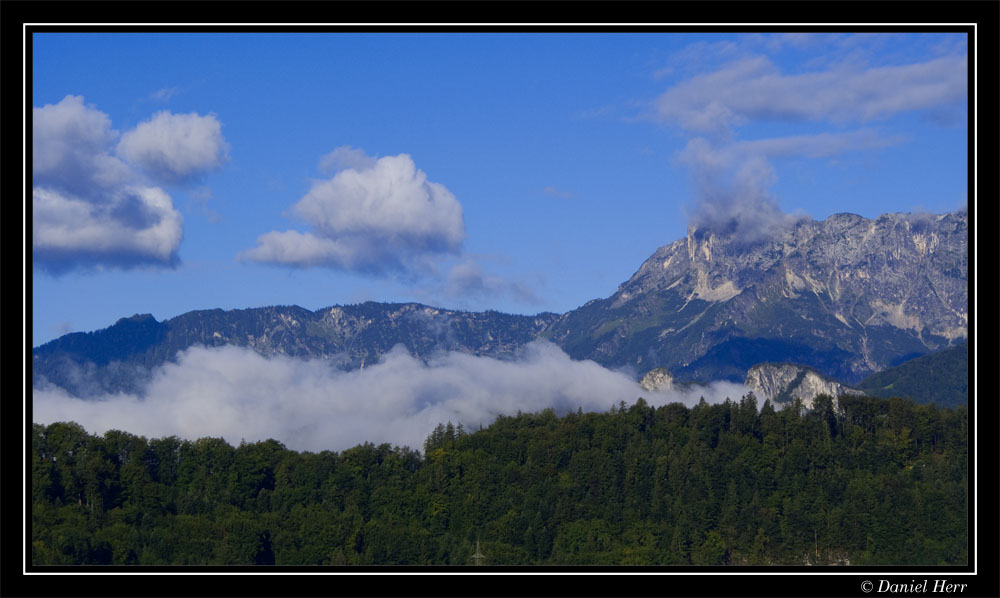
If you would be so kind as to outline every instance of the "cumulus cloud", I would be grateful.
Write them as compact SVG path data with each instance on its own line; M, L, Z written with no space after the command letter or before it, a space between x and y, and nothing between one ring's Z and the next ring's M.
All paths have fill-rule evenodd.
M187 183L219 167L228 159L228 145L221 134L221 124L214 115L201 116L195 113L185 114L173 114L168 111L160 111L149 120L141 123L134 129L125 133L117 145L116 151L118 155L160 182L171 184Z
M174 265L177 260L176 252L182 237L182 217L173 207L171 198L159 188L135 187L128 186L111 192L98 204L51 189L33 188L33 247L36 263L54 272L61 272L74 267L98 264L126 267L152 263L160 265Z
M365 245L351 247L351 240L335 240L307 233L290 230L281 232L273 231L258 237L259 246L244 253L243 256L254 261L292 265L301 267L314 266L325 266L335 263L347 269L361 268L371 257L364 254Z
M536 411L551 407L562 413L581 408L587 411L605 411L623 401L631 403L641 396L655 406L677 401L692 405L702 397L711 402L736 399L749 391L740 384L720 383L683 392L651 392L641 389L632 378L589 361L573 361L556 346L543 340L528 344L519 359L507 361L455 352L439 353L424 364L398 346L374 366L349 372L338 371L322 360L303 361L281 356L265 358L248 349L231 346L212 348L192 348L179 355L178 362L158 369L142 396L120 394L82 401L55 387L33 389L33 422L76 421L96 435L115 428L150 437L174 435L190 439L208 436L221 437L232 443L275 438L294 450L343 450L367 441L420 448L437 423L451 421L472 429L488 425L497 415Z
M169 194L150 180L165 184L188 182L223 163L226 144L221 134L221 126L214 116L176 115L163 111L123 135L112 127L110 117L93 106L84 104L84 97L69 95L58 103L33 108L32 129L33 209L33 254L37 266L56 275L75 268L132 267L148 265L173 267L180 261L177 254L183 234L183 220Z
M273 231L257 237L258 246L241 254L242 259L299 267L320 266L346 270L378 273L392 270L407 271L414 262L429 255L457 253L466 235L461 205L450 191L441 184L430 181L407 154L371 159L352 149L339 148L321 160L321 168L338 171L332 178L314 182L309 192L292 207L292 213L312 227L310 232Z
M82 96L69 95L57 104L33 108L32 153L33 180L36 185L40 183L80 195L91 196L135 180L136 176L126 164L107 152L119 135L118 131L112 129L110 117L91 106L86 106Z
M460 251L466 235L462 207L453 194L441 184L430 181L407 154L375 158L356 148L342 145L319 159L318 168L330 177L313 182L310 189L290 210L291 214L309 225L309 230L270 231L257 237L257 246L239 254L239 259L301 268L320 267L378 275L403 274L410 282L419 280L424 287L415 291L433 301L447 300L474 301L504 296L522 303L539 304L539 299L527 285L486 272L473 256L465 255ZM460 260L450 267L440 262Z
M170 197L163 189L147 184L143 176L110 151L120 134L111 127L110 117L91 106L85 105L82 97L69 95L57 104L33 108L32 129L33 207L33 252L36 266L56 274L78 267L132 267L142 265L172 266L178 262L177 252L182 236L182 216L174 207Z

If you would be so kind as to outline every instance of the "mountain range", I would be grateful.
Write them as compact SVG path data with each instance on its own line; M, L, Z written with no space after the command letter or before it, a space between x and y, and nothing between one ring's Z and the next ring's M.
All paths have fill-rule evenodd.
M767 237L750 242L733 231L690 228L686 237L660 248L610 297L594 300L565 314L543 313L532 316L440 309L418 304L366 303L311 310L292 305L225 311L218 309L193 311L161 322L149 314L134 315L100 331L68 334L33 349L33 384L52 383L80 396L140 389L155 367L176 358L178 352L195 345L248 347L263 355L323 358L345 370L370 365L399 343L420 359L442 349L509 359L534 338L548 338L575 359L590 359L608 367L632 367L639 376L659 368L681 384L724 379L743 383L753 366L765 362L798 364L823 377L849 385L920 356L961 344L968 336L968 215L964 210L945 214L886 214L871 220L852 214L835 214L823 221L803 219Z

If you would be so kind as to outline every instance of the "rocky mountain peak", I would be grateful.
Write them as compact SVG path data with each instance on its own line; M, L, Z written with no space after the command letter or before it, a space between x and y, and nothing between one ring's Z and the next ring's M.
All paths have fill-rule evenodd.
M947 347L968 337L968 267L967 212L961 211L946 214L885 214L873 219L847 213L833 214L825 220L792 219L766 236L750 240L731 232L690 227L687 236L657 249L612 296L567 314L552 329L552 339L566 343L571 355L610 364L632 365L643 371L664 366L685 381L718 376L741 381L750 366L764 359L805 363L824 374L852 382L911 357Z

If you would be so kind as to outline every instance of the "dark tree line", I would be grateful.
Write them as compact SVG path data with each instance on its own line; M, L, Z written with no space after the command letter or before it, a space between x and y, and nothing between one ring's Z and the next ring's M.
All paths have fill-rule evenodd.
M32 426L32 564L265 565L470 564L478 540L487 565L720 565L797 564L958 565L968 560L968 413L965 405L950 410L903 400L850 397L817 399L814 409L803 414L798 404L778 411L751 396L719 404L649 406L643 399L601 414L576 412L559 417L551 410L497 419L490 427L471 433L451 424L437 426L426 441L423 455L410 449L368 443L340 452L296 453L275 440L231 446L222 439L143 438L119 430L92 436L74 422Z

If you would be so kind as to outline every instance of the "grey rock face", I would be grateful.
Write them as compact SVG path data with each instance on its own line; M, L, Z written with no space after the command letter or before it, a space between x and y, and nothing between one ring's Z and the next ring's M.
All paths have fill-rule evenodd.
M740 243L733 237L691 228L687 237L660 248L608 299L594 301L563 316L547 333L577 358L590 358L609 365L632 365L641 371L666 366L681 379L705 380L720 376L739 381L751 365L765 360L804 363L827 375L853 382L904 359L957 343L967 336L968 308L967 212L938 215L887 214L871 220L852 214L836 214L823 221L803 220L770 238L750 245Z
M642 388L648 391L653 391L670 390L674 388L674 379L667 369L661 368L655 368L648 372L641 378L639 383Z
M770 400L775 403L785 403L800 399L805 407L811 409L816 396L823 394L836 398L842 395L860 395L864 393L824 377L811 369L791 364L759 364L750 369L744 383L761 401Z

